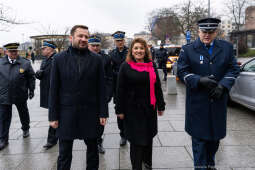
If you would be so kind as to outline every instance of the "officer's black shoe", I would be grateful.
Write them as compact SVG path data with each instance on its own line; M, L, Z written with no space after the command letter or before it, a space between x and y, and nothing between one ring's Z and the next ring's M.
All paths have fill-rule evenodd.
M23 133L23 138L26 138L30 136L29 130L24 130Z
M144 162L144 166L145 170L152 170L152 169L151 165L149 165L145 163Z
M98 145L98 151L100 154L104 154L105 152L105 150L102 144L103 143L99 144Z
M208 170L218 170L214 167L210 167L208 168L206 169Z
M9 144L8 141L0 141L0 150L2 150Z
M120 142L120 146L125 146L127 142L127 140L123 137L121 137Z
M47 143L42 147L45 148L47 150L51 148L56 145L56 143L52 144L53 143Z

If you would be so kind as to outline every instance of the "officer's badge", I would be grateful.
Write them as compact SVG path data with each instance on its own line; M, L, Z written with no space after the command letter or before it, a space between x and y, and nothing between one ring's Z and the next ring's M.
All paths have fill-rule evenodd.
M24 69L20 68L19 72L22 73L24 73Z

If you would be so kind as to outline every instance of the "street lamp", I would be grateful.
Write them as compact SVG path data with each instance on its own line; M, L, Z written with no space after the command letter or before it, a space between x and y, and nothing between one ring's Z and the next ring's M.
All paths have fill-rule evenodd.
M208 0L208 19L210 16L210 0Z

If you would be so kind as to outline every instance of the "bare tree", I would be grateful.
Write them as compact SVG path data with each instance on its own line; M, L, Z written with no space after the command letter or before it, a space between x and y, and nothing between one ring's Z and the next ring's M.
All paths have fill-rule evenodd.
M103 49L107 49L111 46L112 42L112 41L107 39L107 37L110 37L111 35L107 33L98 32L94 32L93 34L98 35L101 39L101 48Z
M187 0L186 2L177 6L175 6L168 8L164 8L156 10L151 12L149 17L148 19L149 23L147 27L151 32L154 36L164 41L166 35L170 35L172 38L180 36L180 34L186 35L186 31L189 30L191 33L193 39L198 36L197 35L197 21L207 15L207 9L203 7L205 6L202 2L198 1L200 2L195 3L190 0Z
M172 8L163 8L151 12L150 14L148 27L147 27L152 34L152 36L154 36L161 40L163 42L164 42L166 38L172 39L176 36L180 35L180 30L178 26L178 22L177 15Z
M240 31L241 26L244 24L245 20L245 10L250 3L252 1L246 0L227 0L227 3L226 1L225 5L229 12L231 16L232 19L233 17L233 20L236 26L236 31ZM240 37L237 34L236 41L236 51L237 57L239 56L240 44L239 39L240 41Z
M59 52L65 49L68 45L68 40L70 28L65 28L64 32L62 33L56 29L55 29L50 25L49 24L48 28L45 29L46 35L48 35L48 40L53 41L56 45L58 47L56 47Z
M0 31L8 31L11 25L17 25L24 24L28 24L28 23L17 20L13 15L11 15L12 13L11 8L4 5L0 3Z

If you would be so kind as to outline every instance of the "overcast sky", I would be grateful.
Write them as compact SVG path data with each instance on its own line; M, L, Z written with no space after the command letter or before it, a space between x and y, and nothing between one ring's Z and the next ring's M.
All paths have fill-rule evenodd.
M0 31L0 46L10 42L20 42L29 41L29 37L32 36L46 34L50 26L52 30L56 30L60 33L63 33L66 28L78 24L83 24L88 26L90 31L95 31L111 33L115 32L117 30L124 30L128 36L132 37L134 33L137 33L144 30L147 23L148 14L155 9L165 7L170 7L177 3L181 3L185 0L106 0L35 0L0 0L0 3L5 5L11 7L11 14L20 20L32 23L27 25L15 25L11 26L9 32ZM222 6L222 0L211 0L212 11L214 11ZM204 0L206 6L208 1Z

